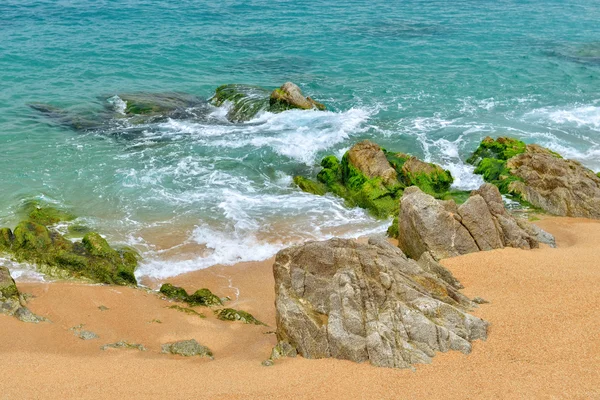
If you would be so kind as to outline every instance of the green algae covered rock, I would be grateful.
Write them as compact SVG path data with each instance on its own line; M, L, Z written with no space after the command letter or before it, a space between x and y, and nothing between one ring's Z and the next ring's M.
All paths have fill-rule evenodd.
M167 115L175 111L184 109L198 105L201 101L195 96L183 93L172 92L162 93L155 93L139 92L137 93L129 93L119 94L118 96L125 104L124 113L129 116L136 115L143 115L147 116L156 115Z
M133 249L113 249L99 234L92 232L87 234L81 242L72 242L64 238L61 234L33 221L21 221L12 232L7 228L3 228L0 232L0 251L10 254L16 261L34 263L41 272L60 278L82 278L101 283L124 285L138 285L134 274L138 261L138 254Z
M221 85L216 89L215 94L209 101L214 105L219 107L227 103L231 105L227 115L227 119L232 122L243 122L248 121L256 116L259 112L269 110L269 91L258 86L235 84Z
M267 325L258 320L249 313L241 310L237 310L230 308L225 308L223 309L215 310L214 313L218 319L226 321L240 321L246 324L262 325L266 326Z
M467 161L476 167L475 172L482 175L485 181L497 186L501 193L509 195L526 206L532 206L543 210L554 215L600 219L600 179L597 174L575 161L565 159L555 152L535 144L527 145L519 140L503 137L496 139L486 137Z
M185 289L173 285L169 283L166 283L161 286L159 292L168 298L178 301L186 302L192 306L218 306L223 304L220 298L212 293L209 289L203 288L198 290L191 295L188 294Z
M315 194L322 194L323 190L334 194L345 199L347 206L351 207L358 206L366 209L373 215L380 218L385 218L397 214L400 198L405 188L411 186L418 186L424 191L438 198L454 197L449 188L453 181L452 175L438 165L421 161L414 157L406 154L387 151L374 143L366 140L356 144L343 156L341 161L332 155L326 156L321 162L322 169L317 175L317 182L303 177L295 177L294 182L304 191Z
M21 211L25 214L30 221L46 226L55 224L61 222L70 221L76 218L73 214L49 205L40 203L40 202L34 200L32 201L27 201L24 205Z
M304 97L298 86L290 82L286 82L283 86L272 91L258 86L239 84L228 84L220 86L215 90L215 94L210 100L211 104L218 107L225 105L229 105L229 109L227 115L228 120L235 123L244 122L251 120L260 112L265 111L276 113L292 109L311 109L324 110L327 108L322 104L315 101L309 97Z

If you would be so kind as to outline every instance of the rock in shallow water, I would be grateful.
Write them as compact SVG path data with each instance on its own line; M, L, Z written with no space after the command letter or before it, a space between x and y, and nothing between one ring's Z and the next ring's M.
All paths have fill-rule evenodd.
M298 353L307 358L336 358L362 362L368 361L375 366L404 368L416 363L428 363L437 351L459 350L464 353L471 352L471 341L486 338L488 323L467 313L474 303L437 275L426 271L416 262L407 258L400 250L382 238L372 238L367 245L352 240L336 239L320 242L312 242L282 250L277 255L274 265L276 300L277 335L280 349L287 349L285 353Z

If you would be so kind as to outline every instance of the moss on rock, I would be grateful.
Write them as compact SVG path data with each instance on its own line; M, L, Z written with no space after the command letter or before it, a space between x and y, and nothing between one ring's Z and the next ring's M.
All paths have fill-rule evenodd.
M327 191L327 187L320 182L314 181L310 179L300 176L296 176L293 180L294 182L302 191L317 195L324 195Z
M347 206L351 207L358 206L366 209L373 215L379 218L384 218L398 214L399 201L405 188L414 185L418 186L424 191L438 198L445 198L453 181L451 173L434 164L421 161L412 156L402 153L389 152L370 142L365 141L356 145L349 151L344 154L341 161L332 155L324 157L321 162L322 169L317 175L317 180L324 185L326 192L330 192L345 199ZM364 157L361 161L365 168L373 167L368 176L351 161L350 152L358 146L362 146L361 150L356 151L357 157ZM298 185L301 189L310 193L319 194L313 187L306 185ZM385 171L387 177L380 176L372 170ZM305 178L300 177L294 180L313 182ZM373 165L371 160L377 158L377 165ZM397 179L390 175L397 174Z
M191 295L189 295L185 289L173 285L169 283L165 283L160 287L160 292L168 298L178 301L182 301L194 306L218 306L223 304L220 298L212 293L209 289L203 288L198 290Z
M47 226L55 224L59 222L74 220L76 218L73 214L49 205L41 203L36 200L32 200L25 202L21 210L21 211L30 221Z
M267 325L258 320L249 313L241 310L237 310L230 308L225 308L223 309L215 310L214 313L218 319L226 321L240 321L246 324L262 325L266 326Z
M83 241L74 243L66 239L58 232L49 230L46 226L32 221L21 221L12 233L7 227L0 232L0 249L4 252L8 253L18 261L37 264L39 270L54 276L64 278L69 277L90 279L96 282L123 285L138 285L134 273L137 263L137 256L132 255L132 249L122 250L114 250L98 233L90 233L85 236Z
M484 180L497 186L502 194L511 194L510 184L517 181L522 181L522 179L513 175L507 167L507 160L512 158L527 151L527 147L525 143L516 139L505 137L500 137L495 140L490 137L486 137L482 141L479 146L475 151L466 161L475 166L474 173L482 175ZM521 200L516 196L516 200Z
M243 122L248 121L255 117L258 113L269 109L269 91L258 86L235 84L228 84L217 87L214 95L210 100L214 106L221 106L226 103L230 103L231 107L228 112L227 117L231 122Z

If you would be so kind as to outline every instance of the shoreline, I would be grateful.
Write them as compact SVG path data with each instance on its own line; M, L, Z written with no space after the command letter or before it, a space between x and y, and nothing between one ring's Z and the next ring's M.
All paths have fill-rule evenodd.
M10 379L0 381L0 399L77 397L84 398L158 398L167 392L179 397L238 399L245 398L391 398L591 398L600 395L596 382L600 382L600 348L595 337L600 328L600 290L600 270L597 259L600 249L600 221L549 216L535 223L557 236L558 249L544 247L527 251L510 248L469 254L442 261L466 287L461 292L470 297L480 296L491 302L480 307L472 313L492 323L487 341L475 341L470 356L457 352L437 353L430 365L417 365L415 371L381 368L334 359L310 360L299 358L278 360L273 367L261 366L275 343L274 279L272 272L273 257L265 261L213 267L154 282L168 282L191 291L205 286L219 296L232 297L226 306L248 311L268 327L217 320L209 308L193 308L207 315L204 319L167 308L172 303L142 289L63 282L17 282L21 291L36 296L27 304L34 313L48 317L53 323L25 324L8 316L0 316L0 348L2 368L10 373ZM215 353L215 360L182 357L160 354L160 344L192 337ZM99 346L120 340L143 344L149 351L109 349L101 352ZM68 329L80 324L99 335L100 339L84 341L74 336ZM109 307L101 312L99 306Z

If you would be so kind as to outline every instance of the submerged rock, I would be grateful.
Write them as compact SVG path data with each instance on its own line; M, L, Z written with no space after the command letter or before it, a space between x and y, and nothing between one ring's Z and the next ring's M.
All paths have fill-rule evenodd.
M418 261L425 254L429 254L436 260L484 250L512 247L527 249L539 247L538 234L530 234L542 229L530 227L526 221L519 222L506 211L500 193L496 187L490 184L484 184L477 190L472 192L468 200L458 207L453 201L439 201L415 187L406 190L401 200L398 221L398 237L399 247L410 257ZM545 231L544 235L552 236Z
M485 180L497 186L501 193L512 195L518 200L542 209L554 215L600 219L600 178L592 171L586 168L578 162L564 159L555 152L534 144L528 145L515 139L501 137L495 140L487 136L481 143L479 147L467 161L476 166L475 173L482 174Z
M467 313L474 303L437 275L426 271L415 261L407 258L400 250L383 239L370 238L368 245L351 240L336 239L320 242L311 242L282 250L277 254L274 266L276 301L277 337L279 341L277 355L298 353L307 358L337 358L360 362L367 361L376 366L406 368L413 364L430 362L436 351L458 350L464 353L471 352L471 341L486 338L488 323Z
M444 170L438 165L421 161L414 157L406 154L389 152L372 142L365 140L354 145L343 157L341 162L333 155L325 157L321 162L322 169L317 176L317 182L300 176L294 177L294 182L304 191L319 195L330 192L345 199L347 205L351 207L358 206L366 209L375 216L382 218L397 215L399 200L405 188L415 185L438 198L446 198L453 197L455 193L449 191L453 179L449 171ZM396 232L393 227L389 233L393 236Z
M168 353L172 354L181 355L187 357L195 356L206 357L213 359L213 354L211 350L207 347L201 345L194 339L189 340L181 341L171 343L163 344L161 348L162 348L162 353Z
M0 266L0 314L3 314L15 317L23 322L34 323L38 323L47 320L32 313L25 305L25 301L18 289L14 280L10 274L9 269L3 266Z
M197 106L203 102L200 98L190 94L173 92L159 93L137 92L139 93L125 93L117 95L120 100L124 102L124 106L121 111L126 115L130 116L134 115L157 116L168 116L178 111L183 111L188 108Z
M262 325L266 326L267 325L258 320L249 313L241 310L237 310L230 308L225 308L223 309L215 310L214 313L218 319L226 321L240 321L246 324Z
M287 82L279 88L272 91L258 86L238 84L231 84L223 85L217 88L214 95L210 100L211 104L219 107L228 104L229 108L227 115L228 120L235 123L248 121L255 117L260 111L267 111L275 113L291 109L312 109L325 110L325 106L313 100L309 97L304 97L299 87L291 82Z
M134 273L138 263L138 254L130 248L114 249L98 234L94 232L87 233L80 242L72 242L68 240L59 233L42 224L30 220L26 220L19 223L12 232L9 228L0 228L0 253L7 253L18 262L27 262L35 264L38 270L49 275L62 278L83 278L102 283L125 285L137 285ZM66 218L71 218L70 214L62 214L49 211L43 208L36 208L30 215L34 220L49 223L55 223Z
M212 293L209 289L205 288L200 289L190 295L183 288L175 286L169 283L164 283L158 291L166 297L173 300L186 302L193 306L218 306L223 305L222 299Z

